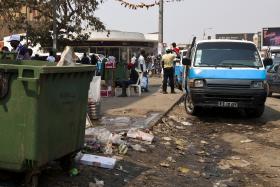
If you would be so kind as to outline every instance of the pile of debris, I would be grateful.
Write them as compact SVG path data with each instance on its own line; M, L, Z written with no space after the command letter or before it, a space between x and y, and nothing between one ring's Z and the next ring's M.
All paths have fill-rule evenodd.
M126 155L130 148L131 150L142 152L148 151L143 147L146 145L151 145L154 140L154 137L149 130L144 130L133 128L127 131L128 132L113 133L106 129L101 127L97 127L91 128L86 129L85 136L85 150L76 157L76 161L82 164L110 169L113 169L116 163L116 159L112 156L115 155L119 156L122 155ZM144 145L141 145L141 141L144 144ZM97 156L102 155L104 156Z

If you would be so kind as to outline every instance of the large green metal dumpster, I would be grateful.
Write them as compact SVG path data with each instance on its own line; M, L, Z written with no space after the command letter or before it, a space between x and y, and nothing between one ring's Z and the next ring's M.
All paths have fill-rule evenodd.
M16 171L22 171L31 170L40 167L50 161L58 159L71 153L74 153L83 148L89 84L94 74L95 66L78 65L71 67L57 67L53 64L37 61L15 61L7 60L4 62L0 60L0 169Z

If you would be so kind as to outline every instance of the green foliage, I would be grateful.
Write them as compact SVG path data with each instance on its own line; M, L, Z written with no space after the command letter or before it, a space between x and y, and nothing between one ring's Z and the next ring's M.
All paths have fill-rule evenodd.
M34 46L38 42L43 46L51 46L52 41L53 19L53 5L51 0L0 0L0 19L2 19L2 24L7 27L13 34L22 31L28 31L28 36ZM56 0L57 23L58 39L58 45L63 45L63 43L69 40L76 40L87 39L90 33L88 31L96 30L101 31L105 29L104 25L94 14L99 5L104 1L102 0ZM30 13L37 11L36 18L32 21L26 19L26 11L25 6L26 4Z

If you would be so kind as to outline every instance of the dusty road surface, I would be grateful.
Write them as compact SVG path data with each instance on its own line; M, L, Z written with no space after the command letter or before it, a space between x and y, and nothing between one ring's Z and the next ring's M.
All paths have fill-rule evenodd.
M280 95L268 99L265 113L260 119L248 119L242 112L229 110L206 110L199 117L195 117L187 115L182 104L177 105L174 109L163 118L151 131L155 136L155 140L151 145L145 144L141 141L136 142L146 149L146 152L141 152L130 149L126 155L118 155L116 148L113 155L117 155L120 160L112 171L100 168L81 165L76 166L80 169L80 174L74 177L70 177L58 167L55 163L43 171L40 177L39 184L40 187L56 187L60 186L65 187L95 187L96 179L104 181L104 186L111 187L119 187L123 186L132 187L150 187L157 186L162 187L202 186L200 187L253 186L280 186ZM2 186L12 186L17 184L9 182L6 178L6 184L3 178ZM94 152L94 154L103 154Z

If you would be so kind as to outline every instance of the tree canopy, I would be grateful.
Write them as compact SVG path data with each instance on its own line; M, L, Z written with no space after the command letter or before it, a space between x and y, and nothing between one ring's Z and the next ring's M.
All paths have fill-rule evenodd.
M12 33L16 33L24 31L28 31L28 35L29 39L33 45L39 43L43 46L51 46L52 42L53 20L53 7L52 0L0 0L0 27L7 27ZM58 45L64 45L66 41L72 40L84 40L88 38L91 33L89 31L102 31L106 29L103 23L99 18L95 16L95 12L100 4L104 2L104 0L56 0L57 33ZM132 3L128 0L115 0L115 2L120 2L123 6L131 9L148 8L159 5L159 0L151 0L152 3L136 3ZM34 13L35 17L32 21L28 20L25 12ZM183 1L181 0L163 0L166 2ZM28 6L28 10L24 8Z
M15 33L21 31L28 31L28 35L33 44L39 43L43 46L51 46L52 40L53 21L52 0L0 0L0 21L2 18L2 26L8 27L11 32ZM94 13L103 0L56 0L57 28L58 40L60 44L68 40L76 40L87 39L90 33L84 31L92 31L94 30L101 31L106 28L100 19L96 17ZM36 12L35 16L33 21L27 20L25 6L27 6L29 12Z

